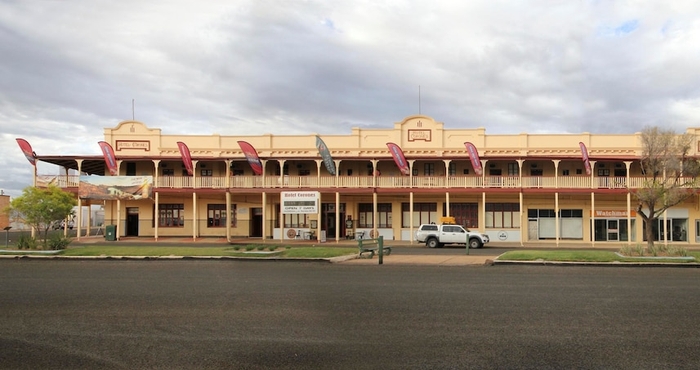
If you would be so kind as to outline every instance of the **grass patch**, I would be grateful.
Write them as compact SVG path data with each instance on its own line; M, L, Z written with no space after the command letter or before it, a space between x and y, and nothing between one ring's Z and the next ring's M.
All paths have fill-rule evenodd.
M357 248L343 248L321 247L302 247L300 248L293 248L285 249L282 253L283 257L298 258L328 258L348 255L353 254L357 254Z
M190 247L186 246L176 247L169 246L165 247L155 246L85 246L66 249L58 254L66 256L143 256L148 257L171 256L219 256L242 257L269 257L273 256L277 258L283 257L296 258L329 258L353 254L357 252L356 248L299 247L287 248L276 252L278 246L259 248L259 246L247 246L244 250L249 251L257 250L252 253L246 253L237 247ZM265 248L276 253L265 252Z
M570 250L524 250L522 251L513 251L507 252L497 258L500 260L525 261L552 261L575 262L649 262L649 259L637 257L621 257L617 255L612 251ZM654 260L654 262L666 262L681 263L696 262L682 259L670 259L661 260ZM688 252L688 255L700 260L700 252Z

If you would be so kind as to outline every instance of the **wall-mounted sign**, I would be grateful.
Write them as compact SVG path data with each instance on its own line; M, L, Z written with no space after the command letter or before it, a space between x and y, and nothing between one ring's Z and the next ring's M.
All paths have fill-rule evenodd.
M281 192L282 213L287 214L317 214L319 209L320 196L320 192L307 192L302 191L298 192Z

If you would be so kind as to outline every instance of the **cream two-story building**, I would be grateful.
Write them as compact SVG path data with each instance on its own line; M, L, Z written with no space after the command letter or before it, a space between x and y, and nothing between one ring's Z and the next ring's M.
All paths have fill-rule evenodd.
M113 146L117 177L149 177L147 196L128 199L102 199L80 190L85 181L110 176L103 156L46 155L36 159L90 175L37 176L36 184L54 183L81 196L80 206L105 203L105 224L116 225L117 236L259 238L284 240L317 238L329 242L349 238L382 236L389 240L411 241L416 228L422 223L438 223L442 216L453 216L459 224L487 233L493 242L522 244L526 242L642 243L644 223L636 213L637 203L632 191L644 185L639 162L641 154L640 134L530 134L488 135L484 128L445 129L443 124L427 116L417 115L406 118L385 129L352 128L347 135L308 134L299 136L266 134L261 136L167 135L138 121L125 121L104 131L104 141ZM655 227L655 239L677 243L700 242L700 215L698 197L694 197L667 212ZM311 213L286 212L285 197L298 195L318 202ZM257 152L263 173L255 174L238 142L247 141ZM402 174L386 144L394 143L403 150L408 170ZM318 135L330 152L336 174L330 174L316 146ZM193 171L190 176L178 142L187 144ZM478 152L477 169L472 160L477 158L464 147L471 142ZM584 163L581 142L587 147L590 175ZM687 131L700 139L700 129L693 128Z

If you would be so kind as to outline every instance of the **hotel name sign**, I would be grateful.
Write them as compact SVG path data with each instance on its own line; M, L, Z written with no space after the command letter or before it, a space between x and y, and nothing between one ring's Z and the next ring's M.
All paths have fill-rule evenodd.
M409 142L418 141L422 141L431 142L432 140L432 131L429 129L409 129L408 132L408 140Z
M144 140L133 140L129 141L125 140L116 140L116 146L115 151L128 150L139 150L150 151L150 141Z

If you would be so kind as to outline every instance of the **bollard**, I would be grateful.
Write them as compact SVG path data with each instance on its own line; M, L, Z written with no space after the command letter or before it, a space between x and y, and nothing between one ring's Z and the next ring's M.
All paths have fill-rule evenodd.
M469 240L469 236L467 233L466 239L467 237L466 242L466 255L469 255L469 251L470 247L469 246L470 242Z
M378 239L378 249L379 263L380 265L383 264L383 236L379 236Z

